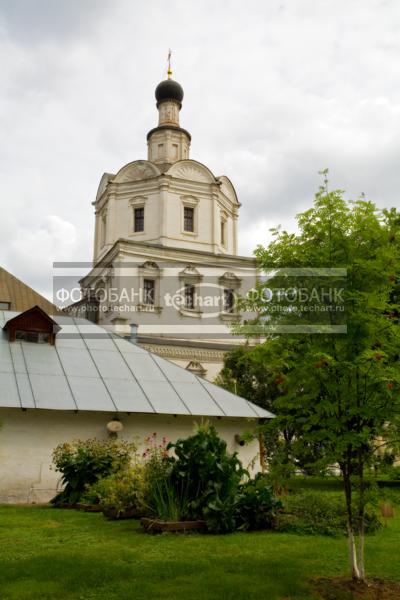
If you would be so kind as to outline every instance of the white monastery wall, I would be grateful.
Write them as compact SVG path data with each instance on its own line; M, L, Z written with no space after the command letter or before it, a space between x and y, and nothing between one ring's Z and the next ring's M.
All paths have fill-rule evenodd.
M1 428L0 433L0 503L40 503L47 502L61 489L60 474L50 468L52 451L59 443L88 438L107 439L106 425L114 415L110 413L98 412L80 412L76 413L52 410L29 410L24 412L19 409L0 409ZM194 424L206 420L214 424L222 438L226 441L230 452L237 451L245 468L254 460L255 470L259 470L259 448L257 439L245 446L240 446L235 440L235 434L240 435L256 426L256 420L244 419L213 418L165 415L124 414L120 416L124 429L120 437L129 440L135 440L142 449L145 436L156 433L159 440L164 436L170 441L174 441L180 437L187 437L193 433Z

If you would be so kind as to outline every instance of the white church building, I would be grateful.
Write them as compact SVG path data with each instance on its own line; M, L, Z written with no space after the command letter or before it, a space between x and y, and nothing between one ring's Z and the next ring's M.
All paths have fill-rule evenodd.
M161 82L155 90L159 124L147 134L147 160L135 160L122 167L116 174L106 173L102 176L95 201L95 226L93 268L81 281L83 299L67 310L73 313L87 317L126 336L134 335L141 346L211 380L215 378L222 366L224 353L242 340L232 335L231 326L241 319L236 307L236 298L244 295L254 287L257 277L255 258L238 256L238 216L240 205L233 185L226 175L216 176L206 165L190 158L191 133L181 127L179 118L184 93L180 84L173 80L169 69L168 78Z
M233 185L226 176L215 176L205 165L189 158L191 136L178 122L184 94L181 86L169 77L156 87L159 122L148 134L148 159L131 162L114 174L103 174L95 201L95 235L93 268L81 281L83 298L62 312L3 268L0 272L0 502L44 502L52 498L61 487L60 475L50 468L52 451L61 442L90 438L107 439L107 424L116 419L120 421L121 437L139 442L154 432L172 441L191 435L195 424L205 420L213 423L231 451L237 452L245 467L259 471L263 458L263 448L256 436L250 443L243 444L243 434L256 429L259 422L272 417L271 413L211 383L221 368L224 353L240 341L232 335L231 326L241 320L236 304L237 296L244 295L255 285L257 273L254 259L237 256L237 224L239 204Z

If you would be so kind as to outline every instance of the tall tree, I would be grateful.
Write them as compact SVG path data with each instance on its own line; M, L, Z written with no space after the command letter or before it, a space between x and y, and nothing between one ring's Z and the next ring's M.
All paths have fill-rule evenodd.
M400 334L398 320L399 310L397 289L400 252L400 216L394 209L379 211L373 203L363 198L353 202L345 201L341 190L329 191L325 179L312 208L298 216L298 233L274 230L274 238L267 248L259 246L255 253L261 269L268 274L246 303L260 314L256 321L242 326L248 335L265 335L271 361L266 366L270 390L274 398L274 408L283 427L297 432L297 443L305 445L322 445L327 458L340 466L346 502L349 552L352 577L357 580L365 580L364 551L364 509L366 501L365 473L376 447L376 439L399 439L395 429L400 408Z

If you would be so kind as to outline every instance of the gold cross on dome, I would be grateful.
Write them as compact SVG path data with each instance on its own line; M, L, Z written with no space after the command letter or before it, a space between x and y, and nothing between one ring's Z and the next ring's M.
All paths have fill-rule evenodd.
M171 62L171 57L172 53L171 49L169 49L168 54L168 59L167 57L168 63L168 69L167 73L168 75L168 79L171 79L172 75Z

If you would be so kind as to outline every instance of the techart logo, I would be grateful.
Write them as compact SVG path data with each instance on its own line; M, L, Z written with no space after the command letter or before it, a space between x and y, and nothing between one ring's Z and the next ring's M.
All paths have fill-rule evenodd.
M230 314L235 314L236 300L236 295L234 290L223 288L220 285L211 283L196 283L197 284L186 283L173 294L168 293L164 295L165 306L171 308L183 314L190 316L199 316L210 319L219 317L221 313Z

